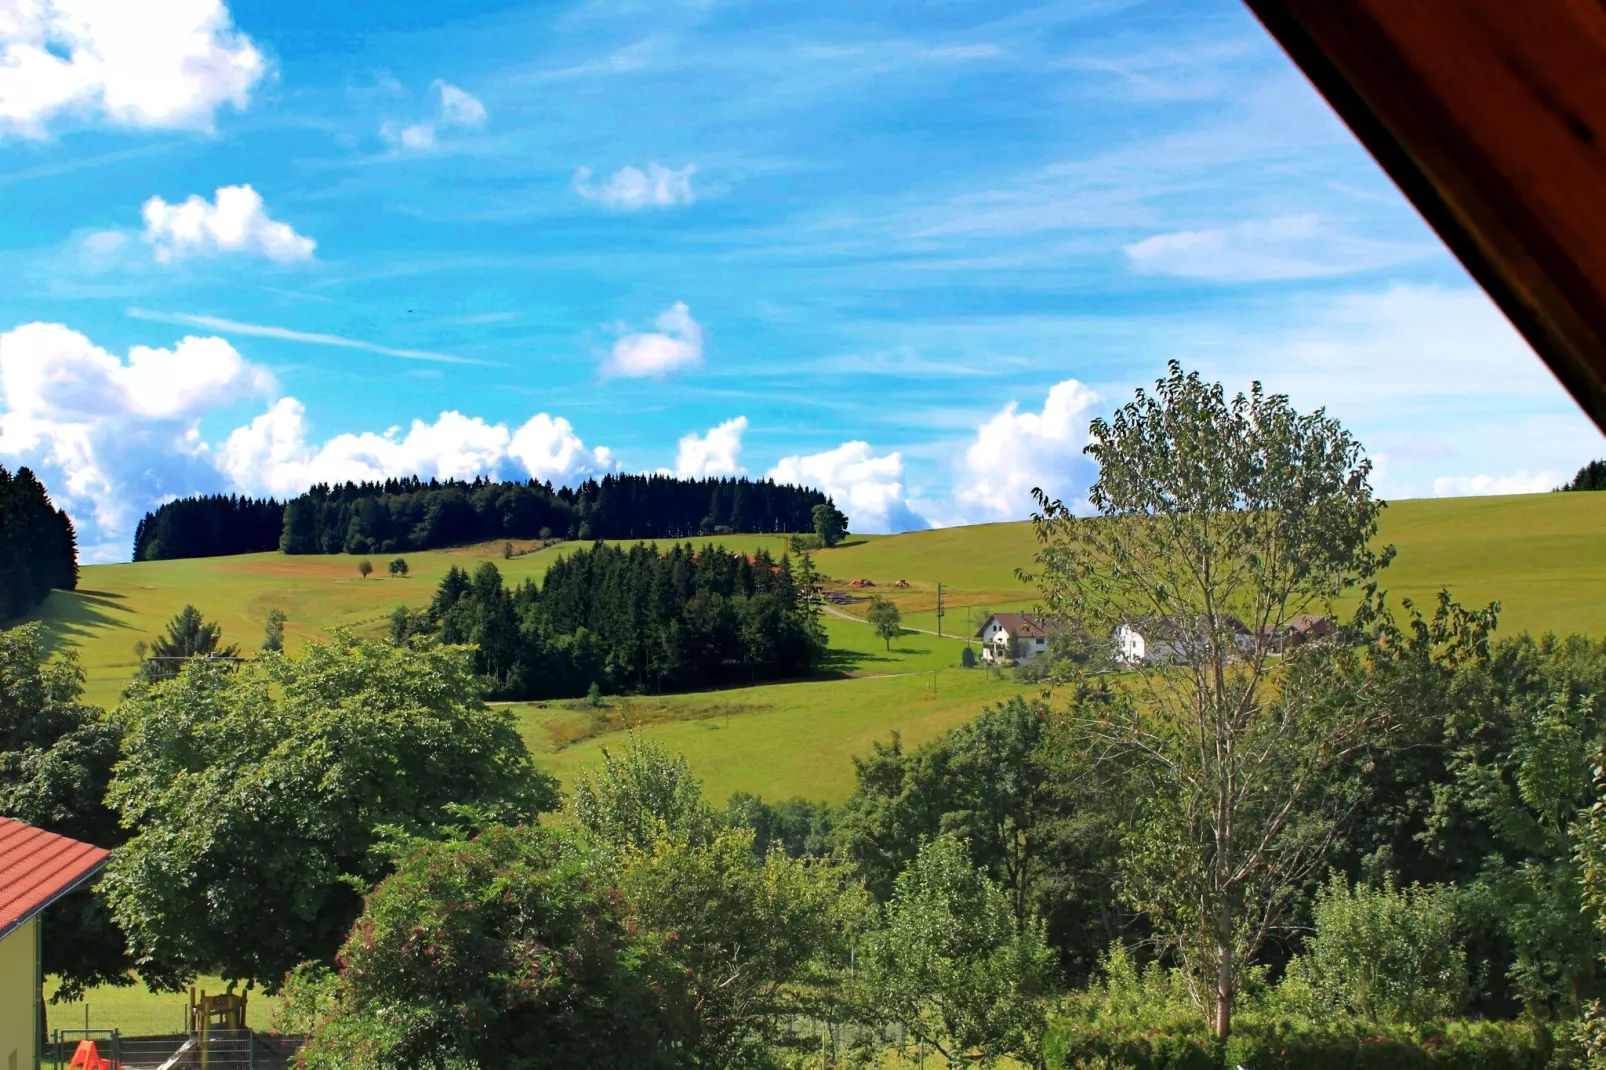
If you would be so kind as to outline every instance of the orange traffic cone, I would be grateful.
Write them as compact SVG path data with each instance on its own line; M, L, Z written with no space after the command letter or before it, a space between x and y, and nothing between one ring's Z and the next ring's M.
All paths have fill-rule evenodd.
M79 1043L71 1060L68 1065L69 1070L80 1067L84 1070L110 1070L112 1064L100 1057L95 1041L85 1039Z

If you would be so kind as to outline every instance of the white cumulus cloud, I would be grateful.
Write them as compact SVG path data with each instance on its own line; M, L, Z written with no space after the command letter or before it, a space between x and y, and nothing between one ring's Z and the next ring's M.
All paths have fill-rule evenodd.
M603 474L617 467L611 452L605 445L588 450L567 419L540 412L515 431L509 446L509 455L520 463L533 479L560 484L571 483L590 476Z
M224 339L213 337L184 337L172 349L133 346L125 360L92 343L86 336L57 323L30 323L0 335L0 457L13 466L26 463L40 471L51 491L82 527L87 556L95 557L97 545L115 543L115 553L125 556L133 523L146 508L172 495L224 489L198 429L204 413L250 397L270 395L275 386L268 372L245 361Z
M31 137L45 137L48 122L64 113L99 114L114 124L134 127L212 129L216 110L226 104L243 110L253 86L264 76L268 64L250 39L233 27L227 7L219 0L5 0L0 3L0 128Z
M903 457L897 451L878 458L866 441L849 441L834 449L811 455L800 455L783 458L766 475L779 483L815 487L826 493L849 518L851 530L861 533L887 533L928 528L930 524L912 510L905 494Z
M231 432L219 451L219 465L235 487L252 494L284 496L299 494L315 483L360 482L412 476L441 479L470 479L480 475L514 478L525 476L564 484L612 469L612 454L604 447L587 449L566 419L539 413L513 432L505 425L451 411L442 412L433 423L414 419L404 434L400 427L383 432L341 433L320 443L313 441L303 403L287 396L252 422Z
M594 182L590 168L579 168L574 179L574 189L582 197L616 209L635 210L650 208L664 208L693 204L695 199L690 180L696 168L690 165L677 170L650 163L645 171L633 166L622 167L604 181Z
M1093 475L1093 464L1082 456L1093 407L1101 400L1097 394L1074 378L1052 386L1040 412L1020 411L1018 402L1013 400L979 427L962 460L954 498L969 522L1024 519L1032 511L1032 489L1038 488L1069 503L1084 495Z
M422 150L435 146L439 130L478 128L484 125L488 118L488 112L480 100L465 90L438 79L431 85L437 96L436 106L433 115L412 123L387 121L381 125L381 136L399 148L409 150Z
M604 377L647 378L661 379L671 372L702 363L703 333L684 302L677 302L657 317L655 324L657 331L629 334L617 339L601 368Z
M1567 481L1561 474L1547 470L1531 474L1524 469L1513 473L1497 475L1443 476L1434 480L1434 497L1443 497L1529 494L1550 491Z
M748 426L746 416L738 416L711 428L704 436L690 433L680 438L674 474L682 478L697 478L735 476L745 471L738 462L742 444L742 435Z
M208 256L229 252L254 253L282 263L312 259L316 241L298 234L289 225L273 220L265 213L263 199L250 185L219 187L212 202L196 194L179 204L171 204L154 195L143 205L144 240L152 246L158 261L166 263L193 256Z

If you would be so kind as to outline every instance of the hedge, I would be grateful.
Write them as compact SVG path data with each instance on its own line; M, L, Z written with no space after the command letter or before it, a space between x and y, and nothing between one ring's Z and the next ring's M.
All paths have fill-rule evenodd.
M1286 1019L1260 1020L1244 1017L1224 1045L1217 1042L1201 1019L1175 1020L1144 1029L1062 1018L1051 1025L1044 1042L1045 1063L1052 1070L1282 1070L1545 1070L1573 1065L1568 1055L1557 1051L1552 1033L1546 1026L1515 1022L1456 1021L1419 1029L1348 1020L1317 1023Z

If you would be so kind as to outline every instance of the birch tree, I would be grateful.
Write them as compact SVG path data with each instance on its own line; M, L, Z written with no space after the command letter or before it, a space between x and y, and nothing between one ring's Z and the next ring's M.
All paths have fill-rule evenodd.
M1259 383L1236 397L1171 363L1167 377L1091 427L1089 454L1100 468L1087 499L1098 515L1082 518L1038 490L1036 569L1022 576L1037 583L1048 615L1097 636L1112 636L1124 625L1144 635L1149 657L1130 660L1115 687L1082 688L1069 716L1095 771L1114 770L1144 797L1121 863L1123 895L1149 916L1164 947L1185 966L1218 1036L1227 1036L1244 969L1282 923L1296 889L1315 871L1337 831L1346 799L1332 776L1372 735L1363 704L1345 701L1322 668L1327 639L1286 647L1289 624L1304 614L1330 615L1340 593L1371 579L1393 554L1372 547L1381 508L1368 482L1371 466L1358 442L1323 410L1299 414L1282 395L1266 395Z

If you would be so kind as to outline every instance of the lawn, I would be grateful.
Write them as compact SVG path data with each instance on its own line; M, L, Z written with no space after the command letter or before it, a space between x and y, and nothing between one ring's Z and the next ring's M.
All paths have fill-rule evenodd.
M909 743L922 743L969 719L984 706L1027 690L1011 679L990 679L983 671L958 668L963 642L910 632L893 641L890 649L865 625L827 617L832 654L827 668L836 679L790 682L659 697L611 698L598 710L581 701L513 705L525 741L540 765L567 781L580 769L598 760L601 748L620 745L623 730L632 729L684 755L714 801L722 803L733 791L749 791L773 800L798 796L838 803L853 787L852 756L867 754L872 743L898 730Z

